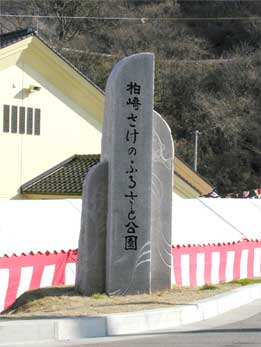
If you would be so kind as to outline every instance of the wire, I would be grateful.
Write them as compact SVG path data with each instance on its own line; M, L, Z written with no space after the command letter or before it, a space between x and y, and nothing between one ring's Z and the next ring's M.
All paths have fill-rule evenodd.
M85 16L60 16L65 19L84 20L100 20L105 21L103 20L118 21L141 21L143 24L147 21L172 21L179 22L208 21L257 21L261 20L261 17L256 16L252 17L188 17L184 18L178 17L158 17L160 18L154 17L107 17ZM26 15L4 14L0 14L0 17L4 17L27 18L50 19L58 19L57 15Z

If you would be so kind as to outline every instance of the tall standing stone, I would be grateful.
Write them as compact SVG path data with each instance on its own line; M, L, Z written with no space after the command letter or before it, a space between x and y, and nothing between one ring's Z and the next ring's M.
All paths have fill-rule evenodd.
M107 206L108 167L108 163L105 161L95 165L95 166L90 169L85 178L83 187L82 206L81 228L79 240L76 273L76 280L75 285L78 291L85 295L91 295L95 293L101 293L105 292L105 272L106 236Z
M160 115L154 111L153 114L153 145L152 158L153 162L152 177L152 203L151 207L152 211L151 251L152 251L151 260L151 287L152 291L167 289L171 287L171 263L172 259L171 250L172 220L172 197L173 175L174 148L171 131L168 125Z
M115 66L108 80L106 89L105 108L102 143L102 161L87 173L83 189L82 215L76 275L76 288L85 295L90 295L96 292L106 292L111 295L116 294L131 294L161 290L170 288L171 282L171 235L172 201L173 159L174 154L173 143L170 130L167 124L157 112L153 111L153 101L154 58L153 54L141 53L124 59Z
M108 160L108 205L107 228L106 263L106 290L108 294L132 294L142 292L150 292L151 288L151 201L152 175L152 123L154 76L154 55L149 53L141 53L124 59L115 66L107 82L102 144L102 160Z

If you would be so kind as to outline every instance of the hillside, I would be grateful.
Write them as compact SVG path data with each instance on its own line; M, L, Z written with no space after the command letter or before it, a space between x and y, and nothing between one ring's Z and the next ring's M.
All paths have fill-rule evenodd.
M171 126L176 145L176 151L184 160L193 165L194 155L194 136L196 130L200 131L199 138L198 171L212 183L220 193L247 190L261 186L261 133L260 102L261 76L259 72L261 67L261 54L260 45L261 23L258 19L261 14L261 3L257 1L248 1L146 0L84 0L30 0L7 0L1 2L1 14L26 15L30 17L0 17L2 32L30 26L38 29L39 34L103 89L112 66L123 56L143 51L155 52L156 59L155 109L161 113Z

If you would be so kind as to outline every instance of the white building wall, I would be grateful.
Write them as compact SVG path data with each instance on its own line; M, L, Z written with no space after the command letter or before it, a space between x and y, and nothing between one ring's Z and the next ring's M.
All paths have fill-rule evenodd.
M24 183L62 161L75 154L91 154L100 153L101 137L101 130L92 118L87 111L81 109L76 105L67 97L59 92L56 88L35 71L22 62L18 65L14 65L0 72L0 149L0 161L1 165L0 176L0 198L10 198L15 196L19 187ZM36 135L5 133L3 132L3 104L41 109L41 135ZM38 86L41 90L30 93L27 91L30 85Z

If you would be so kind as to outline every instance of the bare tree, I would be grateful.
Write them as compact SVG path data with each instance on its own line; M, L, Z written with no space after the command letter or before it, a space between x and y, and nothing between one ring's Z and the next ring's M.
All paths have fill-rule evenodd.
M94 3L85 1L77 0L48 0L44 1L40 0L33 0L31 7L40 15L55 16L57 25L55 25L57 37L58 40L63 41L70 41L79 33L84 30L81 19L76 17L92 15L91 14L94 8Z

